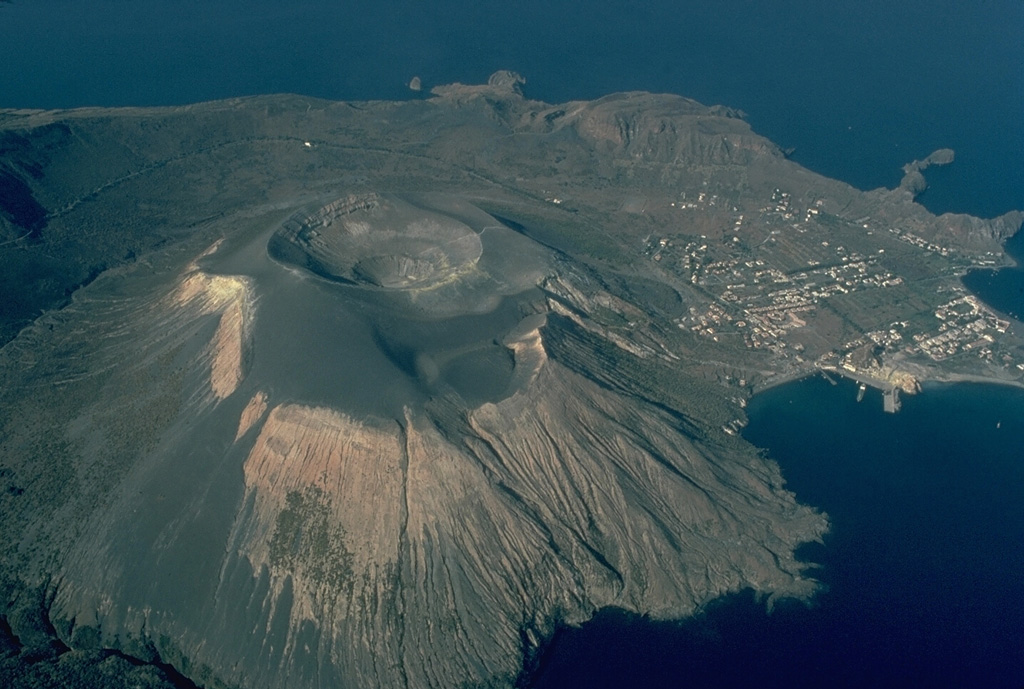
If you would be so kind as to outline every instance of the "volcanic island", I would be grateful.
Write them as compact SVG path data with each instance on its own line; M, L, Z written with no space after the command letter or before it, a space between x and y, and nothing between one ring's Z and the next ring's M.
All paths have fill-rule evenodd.
M952 161L950 150L908 165L906 185L864 192L801 168L730 109L670 95L627 93L555 106L525 98L519 75L500 71L485 86L447 85L403 102L340 103L284 94L165 108L0 111L0 255L3 261L0 367L0 507L3 668L95 664L93 671L134 673L138 684L155 687L175 677L209 688L515 686L558 625L578 625L609 605L658 619L684 619L725 594L751 589L765 601L812 598L820 586L794 550L826 534L828 517L787 490L777 465L741 437L746 400L760 388L819 372L856 378L897 398L927 380L982 379L1020 385L1024 375L1021 324L993 311L964 289L959 278L974 267L1006 265L1001 243L1021 226L1021 212L992 219L932 214L916 202L926 166Z

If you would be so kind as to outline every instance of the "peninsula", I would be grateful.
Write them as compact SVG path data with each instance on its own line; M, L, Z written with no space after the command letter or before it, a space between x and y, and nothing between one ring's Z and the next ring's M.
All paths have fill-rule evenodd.
M740 437L746 401L757 389L824 370L884 389L889 410L924 381L975 378L1020 385L1024 379L1021 324L993 311L961 287L960 277L973 267L1006 265L1002 244L1024 221L1019 211L989 221L963 215L935 216L914 201L927 167L952 161L946 149L907 166L901 187L864 192L801 168L730 109L668 95L633 92L555 106L526 98L520 75L500 71L485 85L448 85L406 102L337 103L290 95L262 96L179 107L0 112L0 255L3 259L0 367L0 585L5 595L0 637L31 664L71 653L142 660L206 687L432 687L517 685L557 625L578 624L608 605L663 619L684 618L725 594L750 588L766 600L812 597L819 586L794 550L828 531L827 517L788 491L777 466Z

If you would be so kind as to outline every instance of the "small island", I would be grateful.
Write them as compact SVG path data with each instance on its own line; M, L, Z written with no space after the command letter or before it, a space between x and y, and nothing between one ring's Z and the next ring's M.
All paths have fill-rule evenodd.
M635 92L555 105L527 99L521 75L499 71L484 85L446 85L407 102L337 103L284 94L175 107L0 112L0 247L6 262L0 357L0 516L3 616L13 636L43 648L104 649L169 667L208 687L395 687L516 686L558 624L580 624L608 606L660 619L684 619L727 593L750 589L765 601L812 598L820 587L795 551L828 531L828 517L787 490L778 467L741 437L747 400L760 389L810 375L845 376L882 390L886 412L928 380L1024 381L1023 325L970 295L960 278L974 268L1008 265L1001 243L1022 226L1020 211L994 219L932 214L915 202L927 167L953 161L946 149L907 165L899 188L864 191L806 170L750 128L738 111L674 96Z

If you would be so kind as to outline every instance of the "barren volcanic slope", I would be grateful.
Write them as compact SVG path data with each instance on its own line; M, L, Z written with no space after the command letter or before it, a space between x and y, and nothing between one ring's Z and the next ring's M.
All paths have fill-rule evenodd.
M976 256L999 261L999 240L1021 220L930 216L904 190L863 193L798 168L729 111L670 96L627 94L555 107L523 98L516 74L498 73L487 86L442 86L428 101L333 104L292 96L261 97L169 109L0 112L5 191L2 223L7 342L0 352L0 508L6 619L24 646L40 625L73 649L115 649L147 661L161 660L209 687L394 687L511 686L557 622L577 623L612 605L662 618L684 617L725 592L751 588L768 597L810 597L816 588L793 549L825 532L827 519L785 490L777 467L735 435L745 400L758 383L856 359L878 324L898 311L919 328ZM813 270L847 271L845 289L774 311L739 301L756 297L726 272L739 266L767 284L800 292ZM927 354L874 343L863 375L889 385L954 369ZM1019 343L1004 326L1000 333L953 360L958 371L1013 380ZM972 302L946 321L977 316L976 340L1004 322ZM919 293L897 271L917 271L934 281ZM826 261L819 253L838 239L848 260ZM28 614L41 599L46 621Z

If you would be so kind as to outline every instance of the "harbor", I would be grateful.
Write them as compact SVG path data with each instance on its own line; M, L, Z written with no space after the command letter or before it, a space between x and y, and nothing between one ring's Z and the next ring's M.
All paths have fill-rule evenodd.
M832 386L836 385L835 376L846 378L858 383L856 398L857 403L863 401L868 387L879 389L882 393L883 412L893 414L898 413L903 405L899 395L901 390L908 391L906 387L854 372L844 368L820 367L819 372ZM912 387L917 387L915 380ZM911 392L916 391L912 388Z

